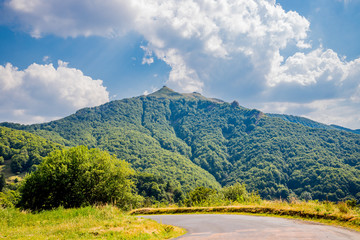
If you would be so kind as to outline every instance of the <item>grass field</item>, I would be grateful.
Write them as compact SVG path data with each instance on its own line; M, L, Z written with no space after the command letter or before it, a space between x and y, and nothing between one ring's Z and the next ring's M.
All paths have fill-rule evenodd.
M0 208L0 239L34 239L38 240L45 239L142 239L169 239L184 234L186 231L180 228L156 223L155 221L139 218L125 214L117 208L112 206L105 206L101 207L87 207L76 209L64 209L60 208L55 210L42 212L34 214L26 212L20 212L19 210L11 208Z
M315 201L290 203L282 201L262 201L258 203L240 204L232 206L200 207L180 207L158 208L144 208L131 211L130 214L136 215L139 214L177 214L200 213L234 213L257 214L272 216L277 216L295 218L314 221L332 225L336 225L345 227L360 231L360 207L352 207L345 203L319 202Z
M117 208L109 205L105 206L91 207L87 207L76 209L65 209L61 208L50 211L45 211L38 213L31 213L12 208L0 208L0 239L104 239L170 239L184 234L186 230L176 227L157 223L151 220L138 218L129 214L145 214L215 213L228 213L259 214L269 216L276 216L296 218L321 222L327 224L338 225L354 229L360 232L360 211L359 207L352 207L345 203L319 202L315 201L290 203L279 201L262 201L258 203L238 204L233 206L201 207L183 207L151 208L135 209L128 214L123 212Z

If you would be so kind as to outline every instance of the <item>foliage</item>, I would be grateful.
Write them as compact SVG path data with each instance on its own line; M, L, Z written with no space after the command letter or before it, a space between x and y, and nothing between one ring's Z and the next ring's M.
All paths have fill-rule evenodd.
M180 202L184 200L184 195L182 191L179 186L174 185L171 181L165 181L162 177L153 175L148 173L137 173L135 176L136 188L138 193L142 196L146 198L145 203L146 207L156 203L160 201L165 202L171 204Z
M19 204L22 208L35 210L50 209L62 206L66 208L83 206L104 203L113 203L122 208L127 208L134 200L133 190L134 184L129 178L133 171L125 161L120 160L106 152L96 149L89 149L83 146L79 146L65 150L57 150L51 153L39 166L37 170L26 177L20 189L21 195L21 200Z
M72 145L86 145L90 147L97 147L116 155L130 163L138 172L146 172L160 177L176 186L180 185L183 192L188 192L198 186L219 190L221 186L231 185L239 181L245 184L250 191L257 191L264 199L286 199L299 197L304 192L309 192L314 200L345 201L349 199L360 199L360 135L336 130L308 127L273 117L269 117L257 110L246 109L235 103L231 104L204 97L197 93L187 94L180 94L164 88L153 94L110 102L98 107L83 109L66 118L48 123L31 125L4 124L10 127L28 131L57 142Z
M300 196L301 201L302 200L305 200L306 202L312 200L312 198L311 193L310 193L306 191L304 192L302 192Z
M195 205L199 205L203 204L211 198L211 195L215 195L217 192L216 190L208 188L201 186L202 187L198 187L188 193L189 197L188 196L188 201L190 205L190 206Z
M12 208L16 206L20 199L20 196L19 191L7 189L5 189L1 192L0 193L0 208Z
M61 148L60 144L56 144L36 135L26 132L12 129L4 127L0 127L0 164L2 164L6 161L11 161L10 166L13 173L29 172L35 170L37 165L41 162L46 155L55 149Z
M2 191L6 184L5 178L4 174L0 174L0 193Z
M240 184L238 182L231 186L225 187L222 189L222 193L224 194L225 199L235 202L244 202L248 200L249 198L249 193L247 192L245 184Z
M36 240L49 239L146 239L150 240L175 238L185 233L185 230L179 228L157 223L151 220L139 218L125 214L119 209L113 206L107 205L105 206L91 206L74 209L68 209L60 208L49 211L43 211L35 214L18 210L13 208L0 208L0 223L1 229L0 234L0 238L11 239L32 239Z
M270 201L267 200L259 202L255 201L241 203L233 202L227 205L213 206L215 205L206 206L184 207L156 208L149 208L137 209L130 212L130 214L138 214L142 215L149 214L173 214L200 213L204 214L209 213L235 213L258 214L272 216L284 216L303 219L320 222L328 224L338 225L352 228L359 231L360 229L360 210L359 206L351 206L344 202L336 203L325 201L321 202L317 201L299 201L290 203L286 201Z
M196 188L193 190L187 193L187 197L184 201L185 205L189 207L194 206L200 207L203 206L225 206L234 204L247 203L259 203L262 201L260 196L254 192L249 193L246 189L246 184L241 184L237 182L233 185L221 188L219 191L201 186Z
M280 118L284 120L289 122L301 124L301 125L313 128L325 129L330 130L337 130L346 131L348 132L360 134L360 129L358 129L354 130L335 125L328 125L317 122L306 118L297 116L280 114L271 114L267 113L266 115L271 117L275 117Z

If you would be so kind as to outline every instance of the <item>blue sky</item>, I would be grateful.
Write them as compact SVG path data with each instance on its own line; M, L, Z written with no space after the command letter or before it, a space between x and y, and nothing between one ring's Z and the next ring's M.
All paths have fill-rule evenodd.
M151 0L108 0L77 1L67 0L2 0L0 6L0 121L31 123L48 121L66 116L83 107L94 106L113 100L150 93L166 85L180 92L201 92L204 96L220 98L229 101L236 100L245 107L256 108L266 112L281 113L304 116L328 124L336 124L354 129L360 127L360 39L360 0L318 0L314 1L282 0Z

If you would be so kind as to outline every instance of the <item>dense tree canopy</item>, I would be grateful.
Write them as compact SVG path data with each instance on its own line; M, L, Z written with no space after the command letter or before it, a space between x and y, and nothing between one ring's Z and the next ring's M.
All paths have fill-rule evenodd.
M258 191L261 196L268 199L279 198L285 199L296 194L299 198L304 191L314 199L338 201L353 198L360 200L360 135L343 131L303 126L308 121L301 119L303 125L294 123L275 117L269 117L257 110L246 109L236 103L230 104L214 99L208 99L196 93L188 94L180 94L164 88L150 95L115 101L93 108L85 108L66 118L48 123L31 125L4 124L10 127L25 130L62 144L73 146L81 144L106 150L131 163L137 171L150 173L176 185L180 185L182 191L187 192L198 186L209 187L215 189L240 182L245 183L250 191ZM152 188L159 189L163 195L160 184L142 190L150 193ZM27 153L19 151L20 160ZM157 193L151 195L156 199Z
M61 148L60 144L56 144L36 135L23 131L16 130L0 126L0 164L4 164L6 161L10 161L11 171L14 173L29 172L35 170L37 165L41 162L46 155L55 149Z
M88 149L85 145L64 150L58 150L51 153L39 166L37 170L26 177L20 189L21 195L20 207L33 210L50 209L61 206L66 208L71 207L77 207L99 203L114 203L119 206L124 208L131 204L133 197L134 184L129 177L134 173L129 164L122 160L120 160L106 152L98 149Z

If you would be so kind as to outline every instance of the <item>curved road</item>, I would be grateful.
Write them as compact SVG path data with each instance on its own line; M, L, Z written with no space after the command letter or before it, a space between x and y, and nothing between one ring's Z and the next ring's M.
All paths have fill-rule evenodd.
M186 240L219 239L232 239L251 240L255 239L268 240L287 240L291 239L312 240L348 240L360 240L360 232L324 225L304 221L270 217L241 215L219 214L189 214L187 215L156 215L138 216L140 217L152 219L160 223L178 226L187 229L188 233L178 238Z

